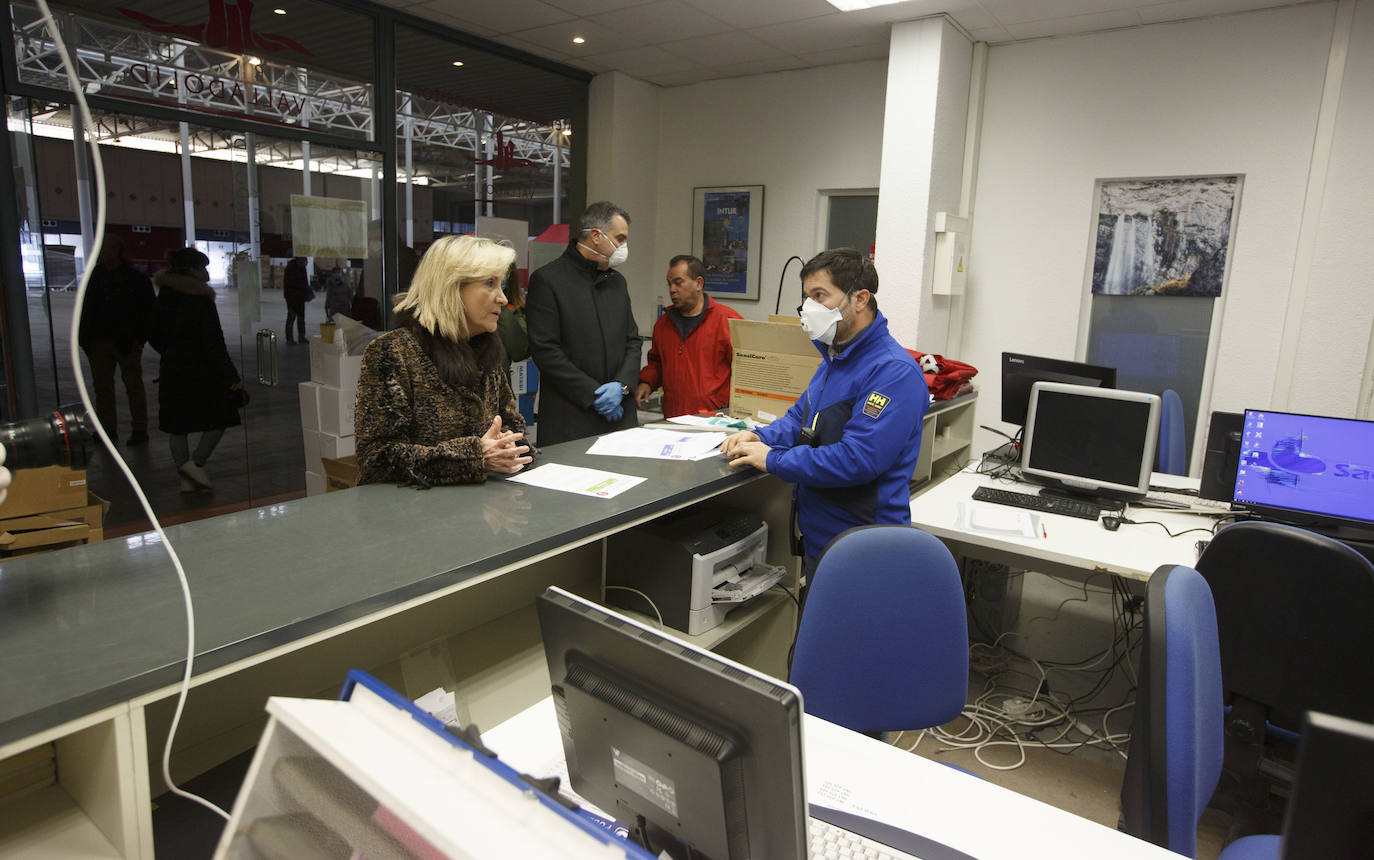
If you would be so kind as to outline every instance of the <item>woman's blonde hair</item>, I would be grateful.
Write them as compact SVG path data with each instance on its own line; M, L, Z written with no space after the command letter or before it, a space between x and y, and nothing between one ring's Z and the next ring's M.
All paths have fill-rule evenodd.
M396 297L394 311L408 310L422 327L442 337L455 341L467 339L470 333L459 291L463 283L472 280L482 280L493 277L502 278L515 259L515 251L509 244L472 236L444 236L432 244L421 259L408 291Z

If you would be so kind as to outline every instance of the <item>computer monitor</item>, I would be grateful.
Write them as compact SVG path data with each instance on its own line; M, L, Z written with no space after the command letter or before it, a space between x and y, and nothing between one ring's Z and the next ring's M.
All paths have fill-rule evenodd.
M1246 409L1233 501L1265 519L1316 528L1350 526L1362 529L1374 528L1374 421Z
M1029 479L1078 494L1128 500L1143 498L1149 487L1158 442L1161 398L1148 393L1043 382L1036 382L1032 389L1023 445L1021 472Z
M794 687L658 631L557 588L549 588L537 601L537 610L572 789L634 830L642 818L646 847L657 853L669 843L664 836L691 846L696 856L718 860L767 857L794 860L806 857L806 811L801 748L802 697Z
M1368 857L1374 843L1374 725L1316 712L1309 712L1301 738L1294 782L1285 813L1280 855L1284 858L1343 858Z
M1031 389L1035 382L1043 381L1115 389L1117 372L1115 368L1058 359L1002 352L1002 384L1001 417L1002 422L1020 426L1025 425Z

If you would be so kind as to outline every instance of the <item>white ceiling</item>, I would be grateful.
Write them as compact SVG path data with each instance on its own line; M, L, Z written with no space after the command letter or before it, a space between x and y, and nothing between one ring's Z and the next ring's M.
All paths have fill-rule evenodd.
M379 0L415 15L595 73L617 70L661 86L676 86L705 80L887 57L890 24L945 12L975 40L993 44L1204 17L1292 4L1295 0L915 0L854 12L840 12L824 0ZM574 35L586 39L582 45L572 43Z

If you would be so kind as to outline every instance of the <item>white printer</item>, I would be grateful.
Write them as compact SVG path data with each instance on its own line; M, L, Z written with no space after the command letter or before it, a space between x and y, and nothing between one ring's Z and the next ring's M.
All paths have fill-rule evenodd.
M655 617L645 598L653 601L665 625L694 636L718 626L730 612L777 584L785 575L785 568L766 564L768 526L756 516L696 508L656 520L608 538L605 603Z

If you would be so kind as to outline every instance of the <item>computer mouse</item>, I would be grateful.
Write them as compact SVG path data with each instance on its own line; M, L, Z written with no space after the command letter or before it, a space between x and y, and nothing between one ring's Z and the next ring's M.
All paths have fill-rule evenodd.
M1109 531L1117 531L1122 522L1120 517L1112 516L1102 516L1101 523L1103 528Z

